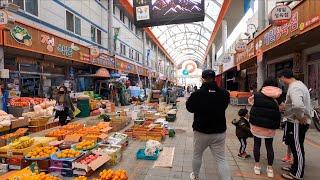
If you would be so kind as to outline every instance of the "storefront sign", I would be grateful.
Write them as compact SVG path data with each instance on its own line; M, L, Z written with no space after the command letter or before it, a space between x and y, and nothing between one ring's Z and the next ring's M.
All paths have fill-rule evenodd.
M83 62L88 62L89 64L90 60L90 55L85 53L80 52L80 60Z
M14 40L20 44L22 44L26 46L32 46L32 37L26 29L20 26L16 26L10 31L11 33L11 35Z
M93 62L91 63L98 66L107 67L105 68L110 68L114 69L115 67L115 62L114 58L111 57L105 54L100 54L97 58L90 60Z
M62 58L86 63L90 63L90 52L89 48L50 33L46 29L46 31L42 30L30 25L27 25L21 22L17 21L16 20L14 28L9 31L3 31L3 42L5 47L9 47L26 51L53 56L58 58Z
M8 22L8 15L6 11L2 9L0 11L0 28L3 29L4 29L5 26Z
M244 52L238 53L235 55L235 64L240 64L254 57L255 55L255 41L253 40L248 43Z
M231 61L232 58L231 55L227 54L226 53L223 57L222 61L223 63L227 63Z
M288 36L288 34L293 32L297 30L298 30L298 12L295 12L293 15L291 20L290 21L290 22L278 27L274 27L266 33L265 34L263 40L263 45L269 45L275 42L281 38L283 36Z
M64 45L60 44L58 44L57 48L58 52L59 52L63 55L68 57L72 57L73 53L73 49L69 46Z
M90 55L92 58L96 58L99 57L100 53L100 51L99 47L95 46L91 47L90 48Z
M289 40L293 37L301 34L306 32L311 29L320 25L320 17L318 8L309 8L312 7L320 7L320 1L306 0L299 3L292 11L292 16L289 22L284 24L281 26L271 26L259 35L256 39L256 44L257 48L259 48L264 52L280 44Z
M276 26L280 26L285 24L288 23L292 16L292 11L290 7L286 5L277 5L276 7L271 10L269 17L270 15L270 24L272 24Z
M311 26L319 22L320 20L320 16L318 15L314 17L313 18L308 20L305 22L301 22L299 26L299 30L302 31Z
M242 40L240 40L236 43L235 50L238 54L239 53L244 52L246 49L246 43Z
M55 50L54 49L55 44L54 37L50 37L49 35L45 34L41 34L41 43L45 44L48 51L48 52L52 52L51 53Z

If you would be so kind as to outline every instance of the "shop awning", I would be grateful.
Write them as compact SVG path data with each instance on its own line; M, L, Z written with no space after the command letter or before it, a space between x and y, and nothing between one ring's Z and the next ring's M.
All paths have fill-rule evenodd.
M96 71L95 76L100 77L104 77L109 78L110 76L110 75L109 71L105 68L100 68Z

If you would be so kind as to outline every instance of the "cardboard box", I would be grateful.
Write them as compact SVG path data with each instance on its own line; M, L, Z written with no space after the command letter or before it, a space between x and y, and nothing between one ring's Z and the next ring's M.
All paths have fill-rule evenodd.
M91 154L87 154L87 155L80 158L73 163L73 167L77 169L84 170L86 172L90 172L92 170L94 171L106 163L110 160L110 157L106 154L100 154L100 156L99 157L88 164L82 164L81 161L91 155L94 155L90 153Z
M26 118L21 119L19 117L18 119L12 120L11 123L11 129L15 129L21 127L27 127L29 124L28 119Z

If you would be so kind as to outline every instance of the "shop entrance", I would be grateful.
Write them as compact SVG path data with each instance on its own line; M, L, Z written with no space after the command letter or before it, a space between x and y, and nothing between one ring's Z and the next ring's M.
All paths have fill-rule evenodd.
M319 97L320 93L319 94L320 86L320 61L318 62L316 62L308 64L308 88L312 88L311 97Z

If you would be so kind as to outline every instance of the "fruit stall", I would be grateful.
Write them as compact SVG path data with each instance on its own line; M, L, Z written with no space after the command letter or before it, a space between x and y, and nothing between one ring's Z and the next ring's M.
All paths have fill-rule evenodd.
M41 135L35 135L30 129L34 125L41 125L50 123L52 116L46 120L40 120L40 117L50 116L52 107L55 102L44 99L35 101L29 100L28 106L29 111L22 112L21 116L28 120L28 127L15 129L15 130L0 136L0 176L1 179L50 179L54 180L63 179L66 177L78 180L85 180L92 177L103 180L124 180L128 179L130 175L125 170L112 168L122 162L124 152L131 141L144 141L145 145L139 148L134 156L138 160L157 160L162 149L161 143L166 139L166 136L173 137L172 130L167 123L168 117L176 113L176 109L165 103L143 103L130 107L122 108L116 112L114 108L109 106L97 116L92 116L83 120L73 122L63 126L59 126L45 131L39 130ZM12 103L12 105L27 105L27 103ZM10 116L10 118L16 118L12 115L2 113L5 116ZM20 98L18 102L22 102Z

